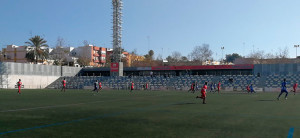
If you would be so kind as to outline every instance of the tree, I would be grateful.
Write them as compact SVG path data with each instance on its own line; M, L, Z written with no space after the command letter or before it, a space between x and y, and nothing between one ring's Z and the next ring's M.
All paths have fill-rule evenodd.
M181 56L182 57L180 52L176 51L175 51L173 52L172 52L171 56L174 61L175 62L179 62L181 60Z
M156 58L156 60L163 60L163 58L161 54L158 54Z
M262 50L258 50L256 51L255 51L249 54L248 57L249 58L260 59L264 59L264 51Z
M84 66L89 66L90 64L90 59L86 58L88 57L80 56L77 61L79 65Z
M182 62L188 62L188 58L186 56L182 56L181 59Z
M166 59L167 61L173 63L171 62L175 62L175 59L172 58L172 56L168 56Z
M35 60L34 50L30 50L32 51L27 52L25 56L27 60L27 61L32 62L36 61Z
M44 47L48 47L47 43L46 45L47 41L42 38L41 37L37 35L38 36L35 36L29 39L30 40L24 43L29 45L28 46L34 47L35 48L34 51L33 55L34 55L35 62L37 63L39 59L46 59L48 54L46 50L41 48Z
M153 60L154 52L153 50L149 50L148 54L144 55L144 56L147 61L152 61Z
M283 49L279 48L278 51L278 53L276 53L276 58L285 59L289 57L288 54L289 56L289 52L288 47L286 47Z
M64 48L66 45L64 39L62 37L58 37L57 40L55 49L52 50L51 55L51 59L55 60L54 61L54 65L63 65L63 62L67 61L66 60L66 55L69 51Z
M187 59L186 57L183 58L180 52L176 51L173 51L175 52L171 52L173 53L167 57L166 60L171 63L177 63L182 61L182 59L186 60L184 59L188 60Z
M151 49L148 53L152 61L153 58L154 52L153 50L152 50Z
M240 58L242 57L238 54L236 53L232 53L234 54L230 54L226 55L226 59L225 60L226 62L230 62L233 63L235 59Z
M210 49L208 44L202 44L202 46L195 46L192 52L189 54L191 58L191 60L199 62L202 64L202 62L206 61L210 59L211 59L211 57L213 53Z
M267 55L266 53L264 57L267 59L274 59L276 56L272 53L267 53Z
M42 60L43 61L47 60L49 57L49 49L44 49L43 52L42 52L40 57Z

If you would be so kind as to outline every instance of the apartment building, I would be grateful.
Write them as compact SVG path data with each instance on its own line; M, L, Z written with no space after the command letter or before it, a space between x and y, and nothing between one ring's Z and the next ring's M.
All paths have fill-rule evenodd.
M27 46L8 45L7 46L7 47L2 49L3 57L3 61L6 62L12 62L25 63L27 62L26 55L27 51L33 50L34 48Z

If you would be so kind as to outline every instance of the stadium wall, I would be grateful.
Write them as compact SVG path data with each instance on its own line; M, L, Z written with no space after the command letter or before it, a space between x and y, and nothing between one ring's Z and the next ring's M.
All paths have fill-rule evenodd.
M15 86L18 80L21 79L25 89L37 89L44 88L49 85L60 77L63 76L74 76L78 74L82 68L74 67L57 66L45 65L30 64L22 63L4 62L0 62L0 88L6 88L11 89L15 88Z
M254 65L254 69L253 71L254 75L260 74L261 76L276 75L288 75L299 74L300 72L300 64L294 63L290 64L256 64Z

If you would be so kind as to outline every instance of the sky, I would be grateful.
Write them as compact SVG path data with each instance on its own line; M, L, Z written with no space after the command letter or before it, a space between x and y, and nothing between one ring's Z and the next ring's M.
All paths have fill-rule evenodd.
M212 51L214 59L221 59L222 55L221 47L225 48L223 52L223 58L227 54L237 53L243 56L246 56L253 51L262 50L266 53L275 53L288 46L289 52L289 57L294 58L296 54L295 44L300 44L300 19L299 0L197 0L123 0L123 20L122 45L124 49L130 52L135 49L141 55L146 54L148 50L153 49L156 56L159 55L166 57L175 51L180 52L183 56L187 56L195 47L204 44L209 44ZM111 0L0 0L0 47L4 47L9 44L22 45L32 36L39 35L43 37L47 40L50 47L55 47L58 36L63 38L68 46L78 47L83 45L82 41L86 40L97 46L112 48L112 5Z

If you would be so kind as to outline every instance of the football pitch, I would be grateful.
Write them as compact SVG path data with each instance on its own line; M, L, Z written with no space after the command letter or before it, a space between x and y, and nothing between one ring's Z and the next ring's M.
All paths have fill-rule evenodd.
M207 104L202 104L202 100L194 98L200 93L188 93L185 91L136 91L132 92L120 90L104 90L98 93L87 90L67 90L65 93L58 90L22 90L22 94L18 95L16 90L8 90L0 89L0 137L89 137L182 137L246 137L252 138L255 137L269 137L273 138L280 137L300 137L300 95L294 95L289 93L288 100L284 100L284 94L278 102L276 98L279 93L259 93L251 94L232 92L224 92L220 94L207 93Z

